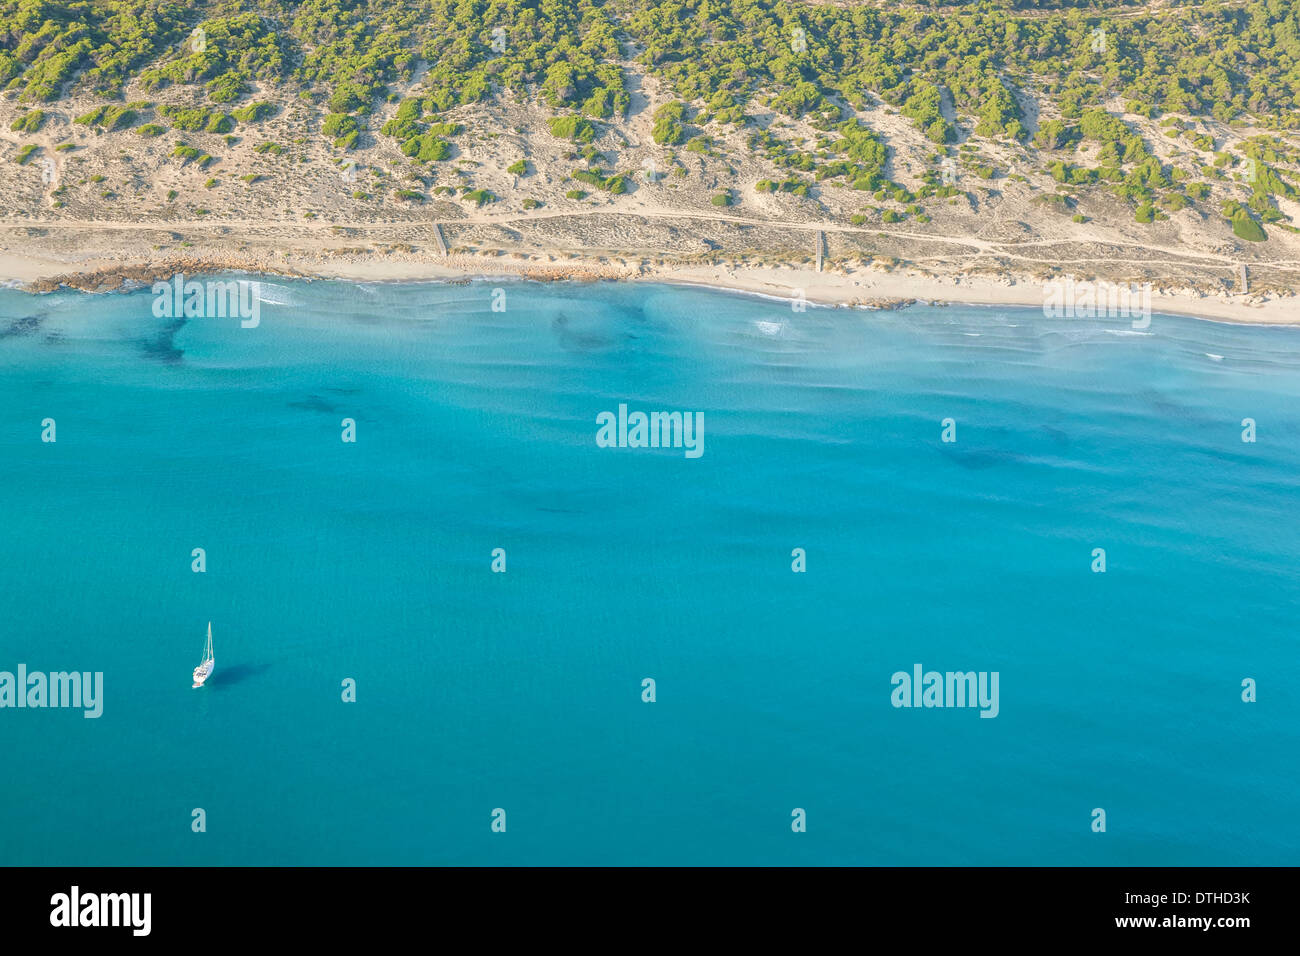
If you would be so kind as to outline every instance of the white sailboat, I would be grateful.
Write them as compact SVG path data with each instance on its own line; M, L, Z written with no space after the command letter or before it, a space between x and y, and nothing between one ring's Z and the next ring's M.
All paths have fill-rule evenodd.
M215 665L211 629L211 621L208 625L207 639L203 659L200 665L193 670L193 688L198 688L202 686L212 673Z

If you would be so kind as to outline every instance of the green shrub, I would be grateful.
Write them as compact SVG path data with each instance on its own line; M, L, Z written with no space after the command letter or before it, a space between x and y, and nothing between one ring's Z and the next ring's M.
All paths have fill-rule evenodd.
M344 83L339 85L329 100L329 109L335 113L350 113L369 105L371 98L371 91L357 83Z
M681 142L685 134L684 118L685 114L685 104L678 101L671 101L662 105L655 111L652 135L654 142L661 145L675 145Z
M178 129L191 132L197 132L205 130L214 117L220 118L223 114L215 113L203 107L194 108L164 105L156 111L161 115L171 120L172 125Z
M134 124L138 117L136 110L127 105L118 107L103 106L75 118L73 123L94 127L98 127L110 131L128 127Z
M322 133L326 136L331 138L345 136L359 129L357 121L353 116L338 112L327 114L322 124Z
M431 131L410 138L403 143L400 148L402 153L423 162L430 162L446 160L451 154L452 148L450 143L436 136Z
M570 115L551 118L548 122L548 127L551 134L557 138L570 140L575 142L590 143L595 139L595 128L587 119L578 116Z
M258 122L272 114L274 110L272 104L265 102L254 102L232 111L231 115L237 122L248 123Z
M230 71L209 81L205 86L205 92L213 102L223 103L235 101L248 90L247 85L238 73Z
M25 113L17 117L11 124L11 130L32 133L37 132L43 124L46 117L45 111L37 109Z
M417 98L408 98L401 101L394 115L394 120L401 122L414 122L419 120L423 113L423 105L421 100Z
M1262 227L1246 213L1243 211L1231 218L1232 228L1235 235L1245 240L1255 242L1265 241L1267 236Z
M623 174L616 174L606 177L599 168L586 170L574 170L571 174L571 178L615 194L624 194L627 190L627 176Z
M1128 126L1120 120L1100 108L1092 108L1084 111L1080 117L1079 128L1084 138L1097 141L1106 142L1123 140L1130 136L1130 131Z

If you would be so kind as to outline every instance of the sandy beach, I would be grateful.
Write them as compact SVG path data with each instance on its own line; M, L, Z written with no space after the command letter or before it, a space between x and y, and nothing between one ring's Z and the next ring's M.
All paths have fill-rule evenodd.
M694 261L603 254L579 255L557 249L513 253L499 249L484 253L452 250L449 255L399 242L387 248L340 247L332 230L297 236L288 251L274 251L274 243L236 242L214 235L209 243L198 242L186 253L161 254L139 242L158 227L95 223L93 228L65 238L77 244L66 249L34 242L26 252L15 249L17 228L0 225L0 280L38 294L64 286L102 292L133 287L180 273L190 275L225 272L376 282L453 281L496 277L551 281L642 281L690 284L823 305L862 308L895 308L922 302L1041 308L1045 303L1047 283L1067 279L1151 283L1151 311L1243 324L1300 325L1300 303L1295 296L1271 287L1243 294L1232 289L1230 263L1216 263L1200 282L1185 271L1178 285L1153 281L1149 271L1121 275L1056 267L1039 273L951 270L945 274L901 263L891 265L829 259L818 272L813 262ZM409 226L427 235L427 224Z

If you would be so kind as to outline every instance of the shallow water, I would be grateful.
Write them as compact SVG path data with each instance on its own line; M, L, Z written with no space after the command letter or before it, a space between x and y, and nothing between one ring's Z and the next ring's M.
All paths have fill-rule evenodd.
M155 319L150 295L0 294L0 669L103 671L104 715L91 721L75 710L0 709L0 861L16 864L1278 864L1296 862L1300 464L1300 329L1236 327L1156 315L1146 335L1121 320L1050 320L1031 310L948 307L886 312L810 309L704 290L640 285L505 284L506 311L492 312L492 285L262 283L261 322ZM705 453L596 446L596 416L619 407L703 412ZM891 674L925 670L999 672L999 710L891 707ZM189 687L211 619L218 667L207 688ZM492 549L506 549L507 573L491 573ZM792 549L806 549L807 573L791 573ZM1242 679L1258 681L1258 703L1242 702ZM807 833L791 832L792 809L807 810ZM191 572L193 548L206 548L207 573ZM1107 833L1091 832L1092 809L1106 809ZM191 832L192 809L206 810L207 833ZM507 833L491 832L493 809L506 809ZM57 443L41 442L43 419L57 421ZM1094 548L1106 549L1107 573L1092 573ZM1257 421L1258 441L1242 442L1243 418ZM356 443L341 442L343 418L356 421ZM343 679L356 680L357 702L341 701ZM941 442L943 419L956 421L956 443ZM656 702L642 702L642 679L656 680Z

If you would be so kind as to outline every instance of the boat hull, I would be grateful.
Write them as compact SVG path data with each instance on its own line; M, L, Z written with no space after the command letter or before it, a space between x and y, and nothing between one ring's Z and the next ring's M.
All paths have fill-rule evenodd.
M215 665L215 661L209 661L194 670L192 690L203 686L206 681L211 675Z

